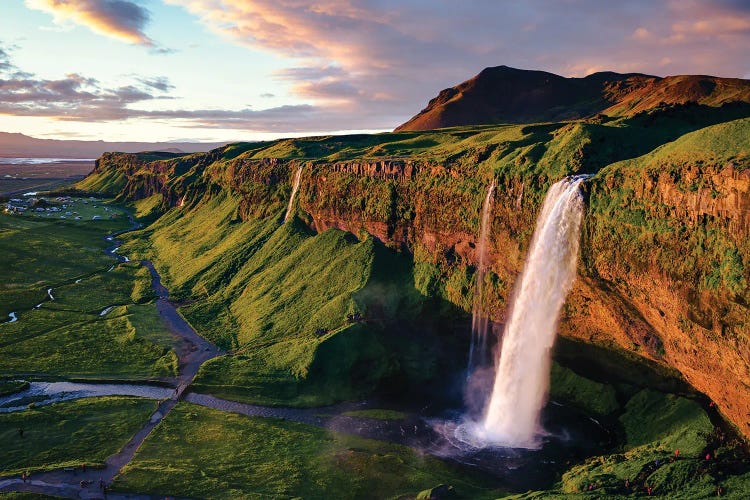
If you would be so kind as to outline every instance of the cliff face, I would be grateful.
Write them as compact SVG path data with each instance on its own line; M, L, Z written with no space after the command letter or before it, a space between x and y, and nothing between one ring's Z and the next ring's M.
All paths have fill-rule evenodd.
M481 205L492 178L498 183L489 238L491 269L486 279L488 294L487 313L495 323L501 324L534 227L537 212L548 186L565 175L586 171L597 173L587 184L588 210L583 231L579 277L565 307L560 334L648 360L680 374L698 390L708 395L743 434L750 436L750 247L748 236L750 225L750 118L700 129L642 156L620 161L624 153L610 148L605 139L608 128L593 128L596 134L583 135L580 128L562 125L539 129L516 127L456 131L449 136L443 133L383 136L359 150L316 157L293 154L275 157L256 149L228 159L222 151L116 169L126 177L125 194L132 199L158 192L173 203L186 194L192 206L204 206L216 193L227 192L239 200L236 215L248 223L284 213L293 174L302 165L298 202L300 218L317 233L333 227L361 236L369 234L413 260L414 287L425 296L440 297L468 312L471 307ZM390 149L411 152L378 159L378 153ZM111 162L115 157L103 157L100 163Z

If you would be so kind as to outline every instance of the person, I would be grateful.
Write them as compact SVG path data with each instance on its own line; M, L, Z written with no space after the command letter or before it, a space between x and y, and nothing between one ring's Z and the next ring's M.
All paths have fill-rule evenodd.
M653 489L652 486L646 485L645 486L647 491L647 495L650 496L652 496Z
M86 470L86 465L84 462L81 467L82 467L82 470L85 474Z
M711 460L711 454L710 452L705 455L705 460L707 461Z
M680 450L679 449L675 449L674 453L675 459L679 458L680 452Z
M22 472L21 476L23 483L26 483L27 477L25 472Z
M722 496L724 494L724 490L722 486L720 484L717 489L717 496Z
M23 438L24 438L24 430L21 428L19 428L18 431L20 437Z
M630 483L629 478L626 478L625 483L625 487L626 489L630 489Z

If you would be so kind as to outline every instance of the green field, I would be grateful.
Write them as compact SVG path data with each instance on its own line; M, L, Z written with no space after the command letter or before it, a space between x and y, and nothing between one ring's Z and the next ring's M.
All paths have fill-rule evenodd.
M383 420L402 420L407 418L408 414L400 411L387 409L368 409L364 410L358 410L345 412L343 415L352 417L367 418Z
M119 264L102 250L112 244L103 239L108 232L127 228L130 224L122 214L118 220L52 220L34 215L0 215L0 250L14 262L14 266L3 266L0 270L0 315L14 311L19 321L0 325L0 377L22 376L148 379L175 375L177 359L171 347L172 338L162 323L151 300L150 274L136 263ZM79 210L102 210L102 200L96 200L97 208L89 205ZM49 301L47 291L50 287L55 301ZM113 211L123 214L123 209L111 206ZM102 316L104 309L112 306L110 312Z
M156 408L156 403L146 399L123 397L106 397L85 399L58 403L8 414L0 414L0 441L3 447L0 457L0 476L17 475L23 472L32 472L86 464L90 466L102 465L105 459L119 450L144 424ZM19 434L19 429L23 430L23 438Z
M406 495L415 496L421 491L444 483L452 485L462 498L498 498L503 493L478 476L401 446L353 437L284 420L255 418L221 412L181 402L165 419L139 450L135 458L116 479L113 488L120 491L205 498L300 498L378 499L397 498Z

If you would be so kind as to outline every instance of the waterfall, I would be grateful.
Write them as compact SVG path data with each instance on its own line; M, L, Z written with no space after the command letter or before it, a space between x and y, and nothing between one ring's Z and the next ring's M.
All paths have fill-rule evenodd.
M494 203L494 196L496 185L494 179L488 189L483 206L478 246L478 265L476 275L475 291L472 315L472 332L468 366L468 375L472 374L476 367L486 364L488 360L487 351L487 333L489 325L489 320L485 312L485 278L487 267L487 244L490 228L492 208Z
M292 190L285 215L283 221L286 222L291 214L292 213L294 200L299 187L303 166L301 163L298 167L293 179Z
M525 266L517 287L504 333L502 349L496 362L495 380L483 423L478 430L486 441L513 447L536 447L536 437L541 430L540 413L547 397L551 359L551 349L555 339L558 316L575 278L579 246L579 233L584 207L582 194L578 188L586 176L575 176L558 182L549 189L539 216Z

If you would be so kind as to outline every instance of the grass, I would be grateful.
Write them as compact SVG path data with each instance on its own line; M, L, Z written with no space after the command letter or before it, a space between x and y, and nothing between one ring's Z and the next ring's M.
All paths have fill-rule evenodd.
M103 249L108 245L102 238L108 231L123 228L122 222L98 221L54 221L32 216L18 216L0 215L0 250L8 262L13 262L14 266L4 266L0 271L0 315L6 315L11 311L30 309L45 298L47 287L56 286L107 268L114 264L114 259L104 254Z
M93 221L49 220L45 217L0 215L0 249L14 264L0 268L0 315L15 311L18 322L0 325L0 376L12 376L22 374L27 376L147 379L174 375L176 370L176 356L171 348L171 336L158 317L155 305L149 302L153 297L149 272L135 263L120 264L102 251L109 243L103 239L107 232L126 227L126 219ZM123 213L121 208L98 199L88 204L70 207L82 213L87 210L102 210L105 205L113 212ZM106 307L115 306L106 316L100 314ZM47 291L50 287L55 300L49 302Z
M17 323L28 322L38 328L50 324L50 330L32 333L24 326L14 327L16 323L4 326L12 340L4 336L0 353L0 375L26 374L65 377L144 379L172 376L176 374L177 358L171 347L169 335L163 325L153 304L122 306L115 308L103 318L95 317L60 315L43 310L32 312L34 319L24 318Z
M23 391L29 387L29 382L21 380L0 380L0 397L13 394L19 392Z
M407 413L395 410L385 409L367 409L363 410L358 410L345 412L343 415L351 417L364 418L383 420L403 420L409 417Z
M0 499L7 500L46 500L60 498L58 497L35 493L14 492L0 492Z
M119 450L147 420L156 407L155 402L138 398L120 397L90 398L58 403L14 413L0 414L0 440L3 444L3 451L0 455L0 475L17 475L25 471L34 472L84 464L91 466L103 465L105 459ZM19 435L18 428L24 430L23 439Z
M280 225L280 212L261 219L237 220L236 214L237 199L222 194L188 209L172 210L147 229L130 235L122 250L137 258L151 258L175 297L192 301L180 310L197 331L224 348L235 350L234 355L211 360L202 367L195 382L196 390L258 404L314 406L364 396L388 378L403 374L415 384L438 373L440 339L434 339L438 326L422 323L421 334L405 338L398 334L405 325L418 320L426 298L414 288L410 263L371 238L358 239L344 231L331 230L315 235L297 218ZM351 321L350 315L361 314L362 321ZM440 323L440 316L429 320ZM421 345L435 346L425 350Z
M610 385L602 384L580 376L571 370L562 366L557 363L553 363L550 378L550 398L562 400L579 408L593 415L604 416L612 414L620 408L615 388Z
M442 483L452 484L462 498L496 498L501 494L487 480L468 471L457 469L435 458L420 455L405 447L345 435L288 421L256 418L225 413L181 402L155 430L140 448L134 459L115 480L113 489L120 491L203 498L393 498L417 493Z
M708 417L698 404L686 399L649 390L641 390L629 400L619 420L624 429L625 441L622 453L595 457L569 469L563 476L560 489L565 493L584 492L588 484L592 483L616 493L627 478L634 483L637 478L650 484L657 483L659 476L651 477L653 473L644 472L656 460L660 460L664 469L655 469L663 476L667 471L694 465L700 459L699 454L707 444L707 440L713 429ZM682 459L669 466L664 465L678 448Z
M654 495L670 498L706 498L716 496L719 484L724 490L724 496L731 498L746 498L750 490L750 462L738 443L722 445L717 451L713 439L714 428L705 413L695 401L646 389L633 394L619 418L624 434L624 443L620 452L593 457L568 469L556 486L546 491L536 491L508 497L516 499L607 498L628 498L647 495L644 485L652 486ZM713 459L707 462L703 455L708 450L712 453ZM674 460L674 452L680 450L679 458ZM630 483L630 489L624 488L626 478ZM593 491L588 491L589 484L594 486Z

